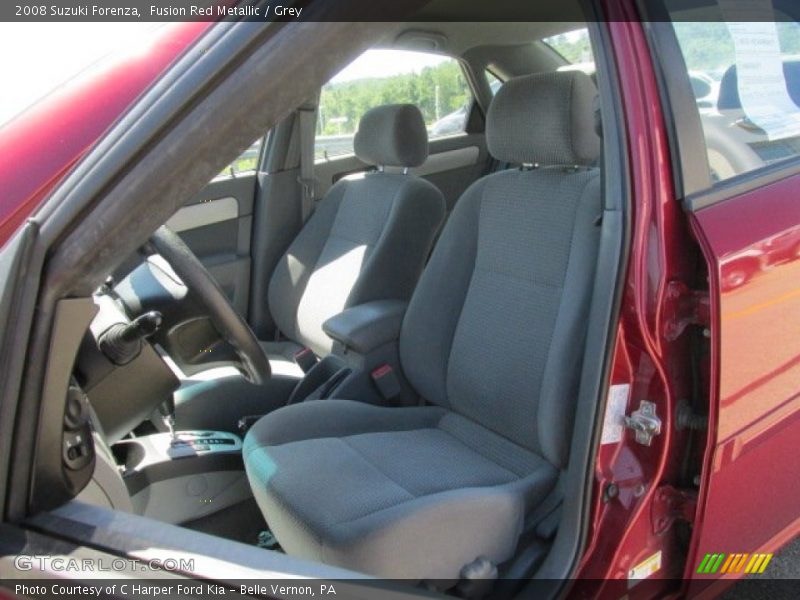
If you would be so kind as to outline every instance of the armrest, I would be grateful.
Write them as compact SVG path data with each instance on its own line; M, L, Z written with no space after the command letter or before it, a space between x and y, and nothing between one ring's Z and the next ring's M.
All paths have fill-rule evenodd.
M326 320L322 326L324 331L330 338L359 353L366 354L382 345L397 339L399 335L401 325L407 306L407 302L396 300L381 300L366 303L349 308Z

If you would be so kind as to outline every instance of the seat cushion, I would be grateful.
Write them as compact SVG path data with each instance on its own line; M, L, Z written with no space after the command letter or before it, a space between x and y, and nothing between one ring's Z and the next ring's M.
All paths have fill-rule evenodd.
M456 579L462 567L482 555L498 563L508 559L514 550L527 508L538 503L555 483L556 470L543 459L463 417L438 407L386 408L345 400L323 400L284 407L261 419L246 436L244 451L245 463L254 494L272 530L288 553L388 578L419 579Z
M260 344L270 362L271 371L273 375L281 375L290 377L303 378L304 374L299 365L295 362L294 357L295 353L303 349L301 345L291 341L270 341L272 342L261 341Z

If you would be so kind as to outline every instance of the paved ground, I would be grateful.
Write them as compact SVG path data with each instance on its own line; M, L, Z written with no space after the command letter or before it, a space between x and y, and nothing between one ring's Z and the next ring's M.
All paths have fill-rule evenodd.
M793 599L800 598L800 538L796 538L793 542L788 545L771 560L765 573L759 576L760 580L756 582L756 578L746 579L739 583L723 596L724 600L758 600L763 599L774 600ZM763 581L766 577L770 581Z

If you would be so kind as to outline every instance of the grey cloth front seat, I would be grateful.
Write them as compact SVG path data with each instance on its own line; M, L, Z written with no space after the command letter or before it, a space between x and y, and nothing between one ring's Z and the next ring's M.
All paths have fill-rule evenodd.
M321 357L331 351L332 341L322 330L322 322L346 308L374 300L388 299L409 300L445 215L445 204L441 192L429 182L408 174L383 172L384 167L414 167L424 163L428 155L427 131L420 110L414 104L376 106L362 117L354 142L355 153L363 162L379 166L380 171L358 178L341 180L330 189L276 266L268 290L269 308L278 328L288 340L262 343L275 374L303 376L293 357L304 346Z
M597 218L601 213L600 174L591 166L599 156L599 140L593 125L594 84L583 72L565 72L527 76L509 81L498 91L487 116L487 143L497 160L538 167L501 171L475 182L456 204L410 302L401 332L400 354L404 375L429 406L402 408L377 407L351 400L313 401L281 408L258 421L245 438L244 451L246 470L257 501L278 541L288 553L388 578L457 579L462 567L482 555L499 564L513 555L526 515L549 493L567 459L599 234Z

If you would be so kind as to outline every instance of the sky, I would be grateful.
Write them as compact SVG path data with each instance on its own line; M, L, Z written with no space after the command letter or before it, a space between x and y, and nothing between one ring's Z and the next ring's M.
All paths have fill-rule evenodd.
M62 83L70 79L101 58L116 50L129 46L161 23L133 23L129 22L109 23L44 23L0 23L0 99L0 125L6 122ZM333 78L335 82L418 71L425 67L438 64L447 58L419 53L388 50L370 50Z
M41 23L0 23L0 100L0 126L60 84L69 79L107 54L135 43L147 32L160 25L159 23Z

